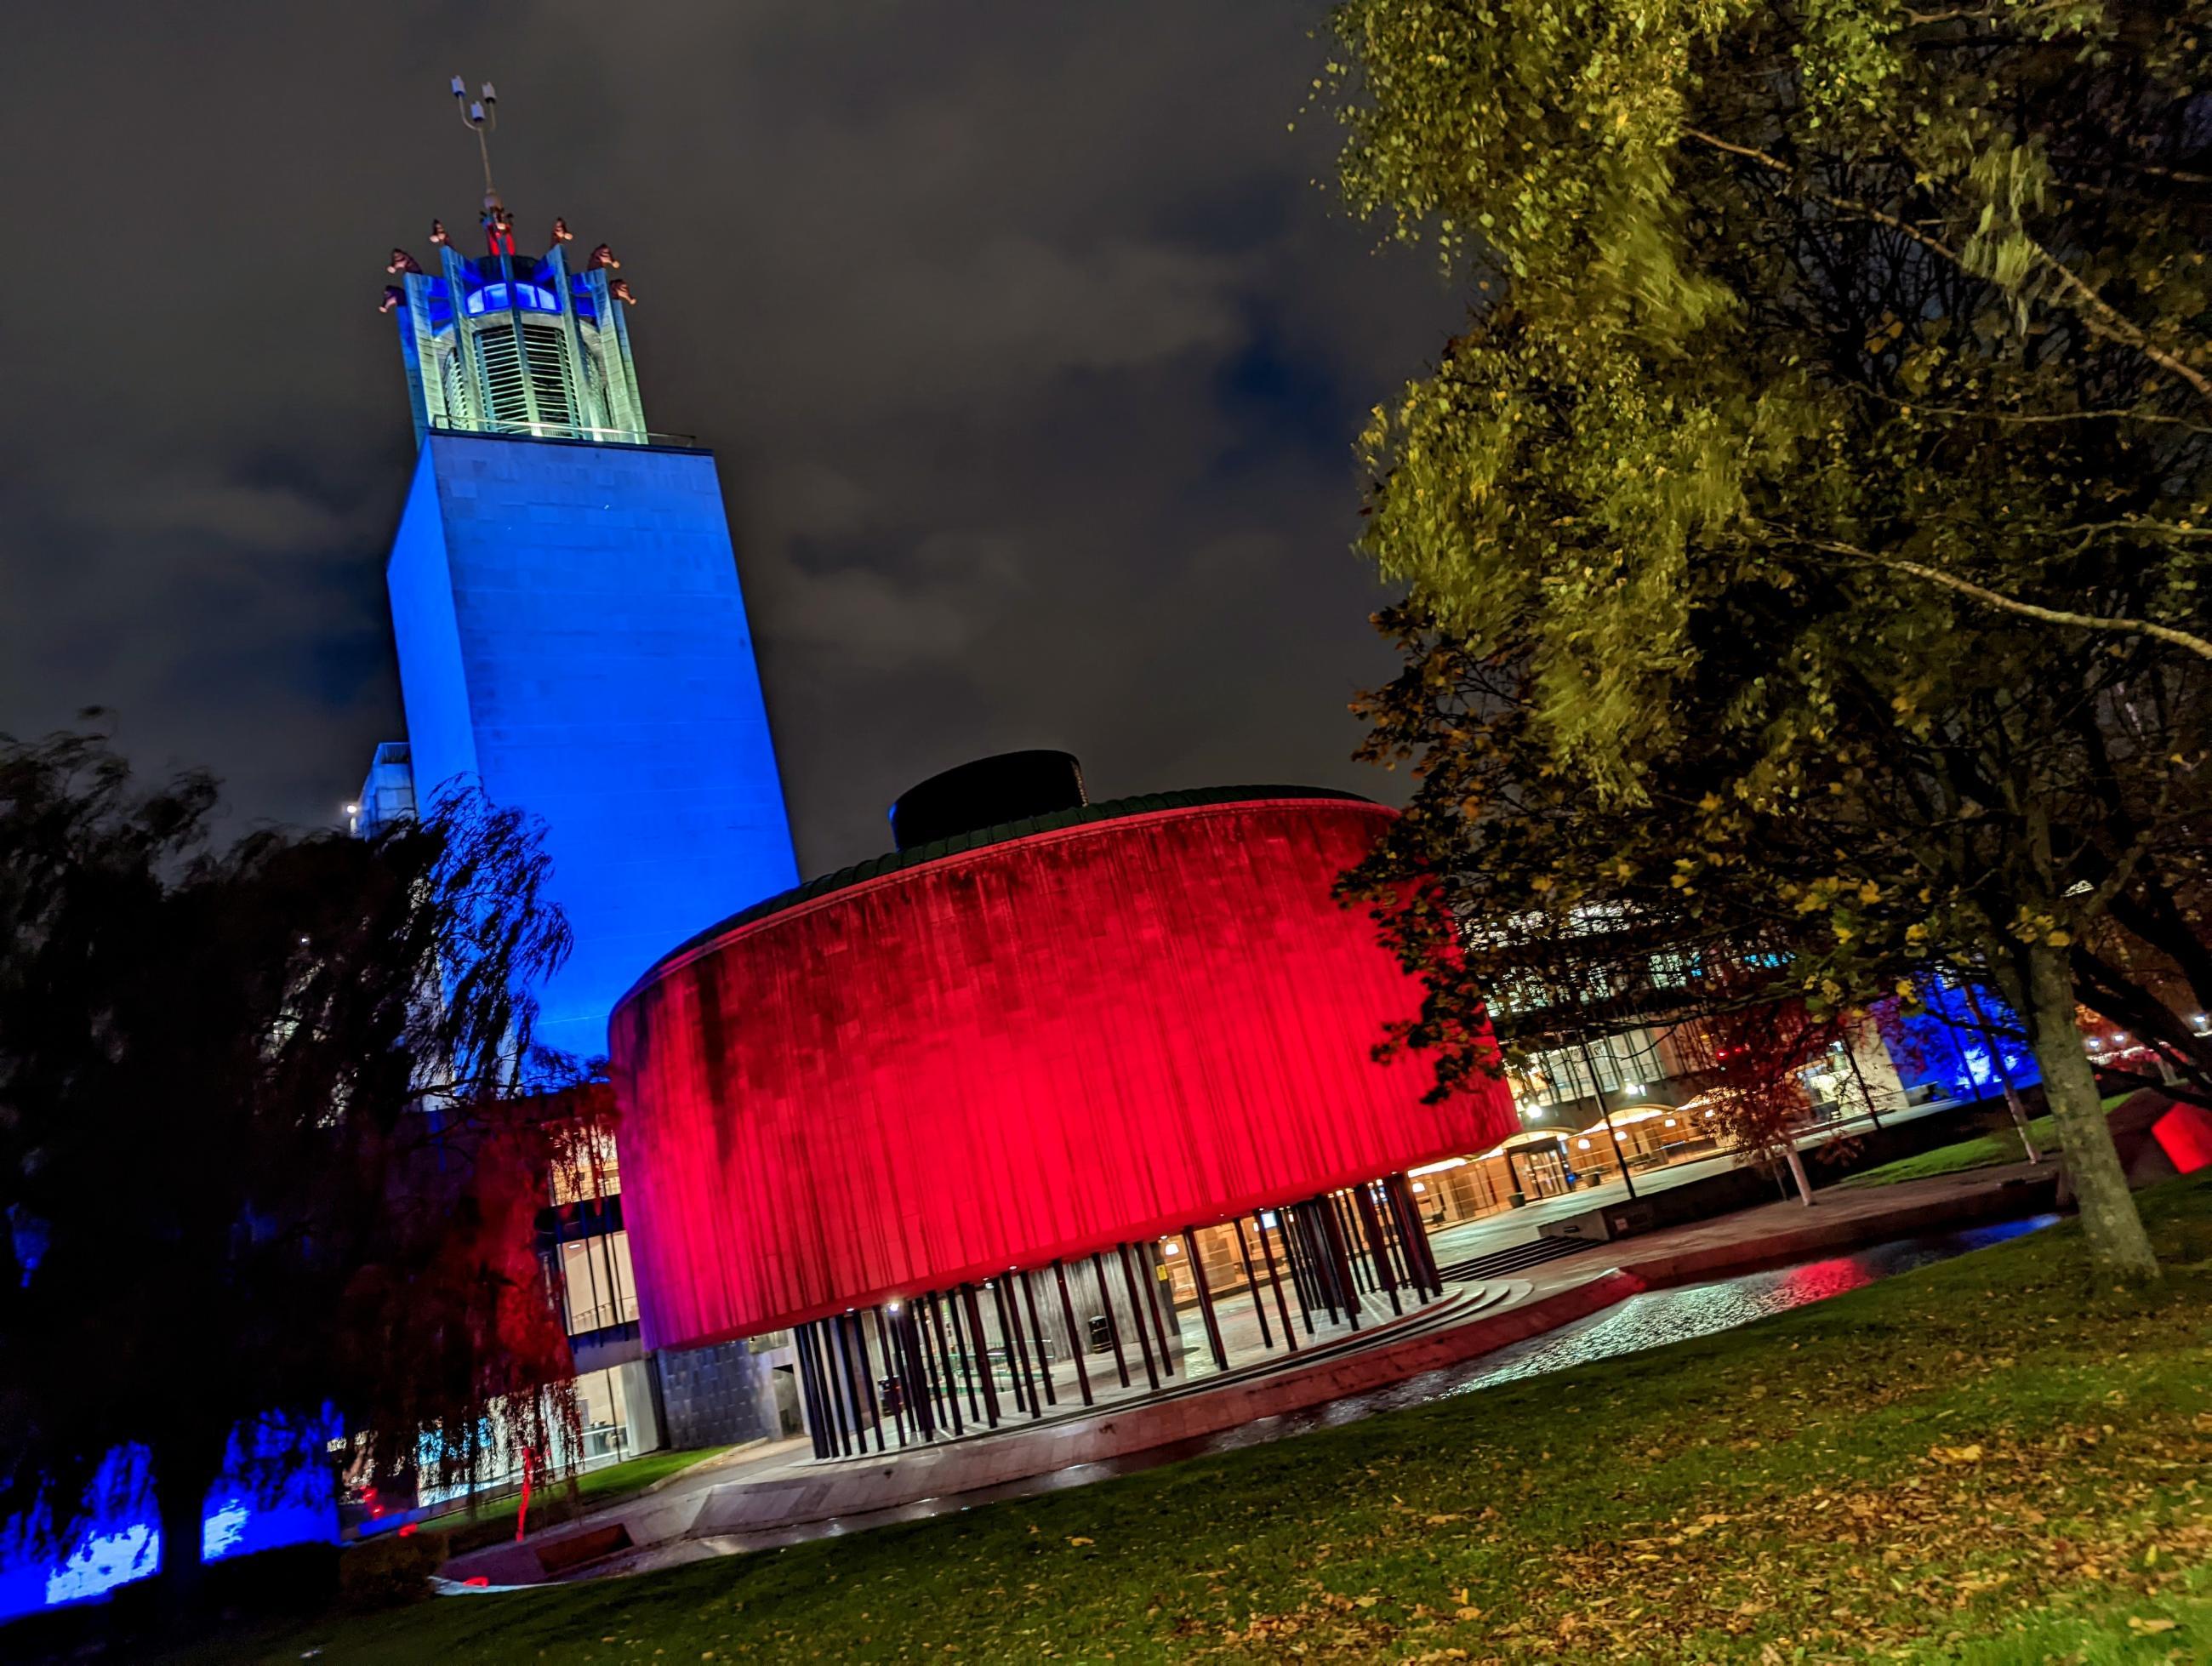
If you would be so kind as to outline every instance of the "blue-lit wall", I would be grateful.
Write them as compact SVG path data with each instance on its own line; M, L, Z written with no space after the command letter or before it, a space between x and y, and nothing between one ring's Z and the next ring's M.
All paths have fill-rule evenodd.
M1943 1097L1969 1102L2002 1095L2007 1073L2016 1090L2040 1083L2039 1067L2018 1035L2021 1026L2009 1007L1991 990L1977 987L1971 1000L1961 986L1930 983L1922 989L1923 1011L1896 1016L1886 1029L1889 1049L1901 1080L1907 1087L1931 1084ZM1985 1037L1976 1009L1992 1033Z
M161 1564L161 1536L143 1453L132 1448L111 1458L94 1486L100 1505L64 1547L42 1547L21 1523L0 1523L0 1622L40 1609L100 1598L121 1584L152 1576ZM233 1441L224 1477L210 1490L203 1522L202 1555L210 1561L296 1544L336 1541L338 1529L333 1476L320 1450L330 1430L272 1424Z
M544 819L556 891L575 934L571 962L543 995L542 1040L584 1055L605 1053L611 1006L656 958L698 929L798 881L785 808L715 466L708 452L431 433L426 436L387 570L417 798L427 806L454 779L474 776L494 803L523 807Z

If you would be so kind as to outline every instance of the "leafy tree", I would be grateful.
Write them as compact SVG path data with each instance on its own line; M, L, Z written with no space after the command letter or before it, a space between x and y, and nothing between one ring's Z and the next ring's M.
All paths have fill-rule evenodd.
M567 927L543 892L547 862L522 819L465 799L369 841L258 832L219 852L209 842L216 790L196 774L143 792L100 738L68 735L0 745L0 1209L12 1230L0 1237L0 1517L24 1512L53 1540L98 1505L92 1488L111 1453L144 1452L162 1527L162 1577L183 1596L198 1584L203 1503L235 1434L276 1419L315 1427L327 1408L376 1433L387 1465L410 1460L422 1430L438 1435L448 1468L474 1459L488 1412L526 1423L520 1435L540 1450L574 1404L536 1390L568 1372L567 1347L528 1244L532 1174L543 1175L540 1133L515 1107L535 1013L528 987L565 956Z
M1323 90L1344 125L1345 193L1402 238L1431 240L1474 297L1469 328L1369 427L1369 554L1408 596L1382 618L1407 669L1370 702L1370 755L1422 771L1412 812L1358 884L1376 896L1421 868L1445 876L1438 904L1402 920L1401 947L1431 970L1435 994L1410 1039L1440 1048L1447 1078L1488 967L1440 958L1455 924L1606 907L1691 944L1758 945L1813 1015L1858 1009L1935 971L1989 978L2025 1021L2102 1266L2154 1274L2074 1022L2075 995L2154 1042L2200 1094L2212 1090L2212 1048L2171 1005L2172 982L2212 998L2206 934L2208 435L2212 435L2212 122L2203 102L2212 54L2208 8L2001 0L1917 12L1892 0L1346 0L1333 15L1341 56Z

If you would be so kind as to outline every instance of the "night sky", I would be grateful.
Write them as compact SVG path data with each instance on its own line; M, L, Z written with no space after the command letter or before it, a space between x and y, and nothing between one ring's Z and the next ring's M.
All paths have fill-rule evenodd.
M718 451L804 871L815 873L887 847L883 806L913 780L973 755L1029 745L1078 751L1097 797L1209 783L1304 781L1389 795L1396 778L1348 760L1359 733L1345 703L1393 664L1366 619L1382 593L1350 549L1359 502L1352 443L1365 410L1430 358L1460 313L1429 260L1346 218L1326 192L1331 135L1300 108L1323 57L1318 7L1270 0L1024 3L260 4L18 7L0 82L12 266L0 333L0 731L40 733L99 703L143 770L204 762L224 777L239 819L332 825L378 741L404 733L381 570L414 451L394 327L375 311L395 241L427 260L433 215L476 253L477 155L445 88L453 72L500 86L495 172L528 250L562 214L585 247L610 240L641 302L629 318L648 421Z

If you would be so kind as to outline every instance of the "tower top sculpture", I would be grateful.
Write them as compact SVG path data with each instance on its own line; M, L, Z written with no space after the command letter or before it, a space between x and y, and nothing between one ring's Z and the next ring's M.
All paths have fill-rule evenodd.
M461 119L477 137L484 188L481 214L487 252L473 259L454 252L441 220L430 222L439 270L428 271L403 247L393 247L386 271L398 280L386 288L381 310L396 314L418 443L434 430L606 443L646 443L647 436L623 311L634 301L609 244L599 243L574 271L564 246L574 240L564 219L556 216L544 255L518 252L512 216L494 182L487 139L497 123L497 94L489 80L473 100L458 74L449 83Z

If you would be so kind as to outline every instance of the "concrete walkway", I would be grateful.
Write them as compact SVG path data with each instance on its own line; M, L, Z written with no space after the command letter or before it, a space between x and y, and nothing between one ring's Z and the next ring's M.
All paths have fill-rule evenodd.
M1570 1192L1437 1230L1431 1234L1430 1245L1439 1267L1445 1267L1537 1239L1544 1224L1629 1202L1628 1186L1617 1179L1601 1183L1580 1184ZM1739 1153L1729 1151L1630 1175L1638 1200L1746 1165ZM1800 1151L1808 1152L1834 1140L1866 1133L1872 1125L1862 1116L1819 1128L1796 1139ZM1881 1112L1881 1127L1892 1128L1959 1109L1957 1100L1942 1099ZM1778 1180L1775 1195L1780 1201L1789 1189Z
M1790 1201L1574 1252L1513 1280L1449 1287L1443 1300L1398 1318L1373 1314L1360 1333L1318 1336L1298 1354L1252 1358L1241 1335L1231 1341L1230 1371L1215 1372L1192 1314L1183 1315L1189 1376L1158 1395L1117 1390L1110 1360L1091 1356L1098 1405L1085 1409L1073 1392L1045 1417L1004 1424L995 1432L834 1462L816 1462L804 1439L755 1447L673 1478L663 1489L532 1537L456 1558L442 1572L502 1585L545 1582L541 1550L618 1524L629 1541L564 1576L596 1577L750 1550L1098 1479L1139 1463L1139 1454L1202 1445L1210 1437L1473 1359L1578 1319L1645 1288L1698 1281L1874 1243L2034 1213L2051 1207L2054 1164L1989 1168L1884 1188L1820 1192L1811 1207Z

